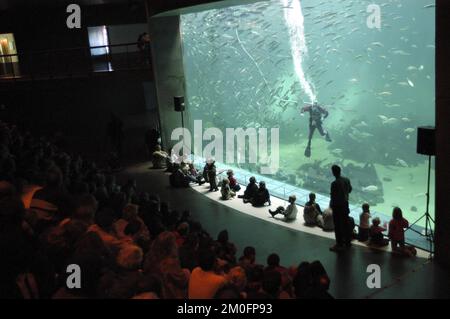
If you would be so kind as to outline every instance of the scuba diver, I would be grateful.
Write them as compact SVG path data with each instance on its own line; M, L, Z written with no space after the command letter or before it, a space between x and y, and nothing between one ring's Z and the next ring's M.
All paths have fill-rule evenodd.
M309 112L310 116L309 121L309 130L308 143L304 153L306 157L311 157L311 141L316 127L321 136L325 136L326 141L331 142L331 139L328 132L322 126L322 120L328 117L329 113L325 108L321 106L316 102L312 104L306 104L301 110L301 115L305 112Z

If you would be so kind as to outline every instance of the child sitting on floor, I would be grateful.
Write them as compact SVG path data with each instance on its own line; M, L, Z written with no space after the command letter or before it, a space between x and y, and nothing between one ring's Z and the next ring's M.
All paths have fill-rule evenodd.
M333 231L334 229L334 225L333 214L332 209L328 207L328 208L324 210L322 215L319 215L317 216L318 226L324 230L325 231Z
M364 242L368 240L369 238L369 231L370 223L369 225L370 213L370 207L368 203L364 203L362 206L362 212L360 215L358 238L359 241Z
M389 241L385 239L383 233L386 229L385 227L381 227L380 224L380 218L376 217L372 219L372 224L369 229L369 237L370 239L369 244L371 245L378 246L382 247L387 245Z
M227 171L227 176L229 181L229 185L232 191L233 190L234 192L238 192L241 188L239 184L237 182L236 178L234 177L234 173L231 169Z
M406 256L412 256L416 254L415 248L405 246L405 239L404 234L405 228L408 228L409 222L404 218L403 218L401 209L398 206L393 209L392 219L389 223L389 230L388 234L391 241L391 245L392 251Z
M230 188L230 180L229 182L228 178L223 178L221 188L221 197L223 200L227 200L231 199L236 195L234 191Z
M254 196L249 200L247 202L250 201L254 207L260 207L265 206L267 202L270 207L271 204L270 195L268 190L264 181L260 181L262 182L259 182L259 187ZM246 200L244 198L244 203L246 203Z
M273 217L278 214L280 214L284 215L286 221L291 221L296 219L297 214L298 210L295 203L296 201L296 197L295 195L291 195L288 200L289 204L286 209L282 206L280 206L274 211L269 210L269 212L272 216Z
M303 216L304 218L305 224L309 226L314 226L319 224L319 216L322 215L322 212L319 205L315 202L316 197L315 193L310 193L309 196L309 201L305 204Z
M256 179L253 175L249 180L249 183L246 188L243 195L238 195L238 198L242 198L244 201L244 203L248 202L251 198L253 198L258 190L258 186L256 183Z

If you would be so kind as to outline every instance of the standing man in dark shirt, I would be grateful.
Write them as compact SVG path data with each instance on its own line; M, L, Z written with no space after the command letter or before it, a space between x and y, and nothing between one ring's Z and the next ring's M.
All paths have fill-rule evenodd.
M332 210L335 229L336 244L329 250L338 252L350 247L351 245L351 238L348 225L350 209L349 208L349 194L353 190L349 179L345 177L341 176L341 169L338 165L333 165L331 170L336 180L331 183L330 202L330 206Z

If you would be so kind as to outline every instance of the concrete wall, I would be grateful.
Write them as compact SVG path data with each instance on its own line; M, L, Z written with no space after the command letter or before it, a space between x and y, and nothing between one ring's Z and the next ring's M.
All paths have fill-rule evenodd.
M436 206L435 210L436 220L436 235L435 237L436 259L443 264L450 268L450 161L450 80L449 76L450 72L450 62L448 58L450 55L450 43L448 40L450 37L450 3L446 0L437 0L437 10L436 61L436 122L436 143L437 147L436 166Z
M176 142L171 141L171 134L173 129L181 126L181 114L174 111L174 96L185 96L185 81L181 45L180 31L179 28L180 20L179 16L149 18L149 27L152 46L152 52L154 75L158 105L158 109L160 117L161 131L163 146L167 149L173 146ZM188 112L184 112L185 120L184 118L185 126L190 122Z

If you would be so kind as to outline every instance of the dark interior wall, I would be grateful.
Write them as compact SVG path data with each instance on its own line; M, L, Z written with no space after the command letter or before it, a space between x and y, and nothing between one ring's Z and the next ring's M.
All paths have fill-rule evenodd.
M63 8L56 9L42 8L37 8L33 10L12 10L0 13L0 32L9 32L14 33L17 48L19 53L27 51L35 51L75 47L82 47L88 45L86 28L76 29L68 29L66 26L66 19L68 15Z
M137 41L139 35L145 32L148 32L148 25L145 23L141 24L114 25L108 27L108 31L109 41L111 45L118 44L132 43ZM114 47L110 50L113 54L118 53L123 53L127 52L127 47ZM137 52L139 48L135 45L128 47L128 52Z
M80 47L85 47L89 45L87 31L87 26L106 25L117 25L142 23L146 23L146 17L144 6L132 7L125 5L105 5L103 6L91 6L81 7L81 29L68 29L66 25L66 20L69 15L66 11L66 7L61 6L53 7L38 6L23 8L14 8L4 11L0 11L0 33L13 32L19 52Z
M63 132L67 139L69 149L81 152L91 157L104 158L112 148L107 137L106 128L112 111L124 121L124 156L129 159L144 159L146 156L144 144L144 131L157 123L156 110L146 110L146 95L143 83L149 81L148 70L132 72L98 74L90 78L40 81L21 83L10 83L8 87L3 84L0 88L1 103L6 106L8 120L41 134L53 134L58 131Z
M161 134L163 145L166 149L172 148L177 141L171 141L171 135L174 129L181 128L181 113L174 111L174 96L185 96L185 84L183 60L181 48L181 41L179 25L180 21L179 16L168 16L166 17L154 17L149 20L149 24L150 36L152 40L151 44L154 75L159 115L160 116ZM184 112L184 118L185 128L190 129L188 124L190 123L189 112Z
M8 110L4 113L13 120L42 133L51 133L59 130L66 134L70 148L95 156L102 155L111 148L107 142L105 128L111 112L115 112L124 121L125 137L124 149L128 158L144 158L143 136L145 129L157 122L155 118L155 110L149 110L145 99L151 99L154 92L144 94L143 82L149 82L152 76L149 69L138 71L116 72L88 77L58 80L32 81L10 83L6 82L0 83L0 104L4 104ZM46 7L35 1L34 5L15 7L0 12L0 33L14 32L18 53L34 52L42 50L55 50L89 46L87 27L99 25L139 25L143 33L147 29L145 9L143 4L139 6L123 4L113 5L81 6L81 29L68 29L66 25L67 14L65 6ZM33 69L39 69L40 63L45 66L48 57L44 55L33 55ZM73 64L80 60L79 53L70 50L70 54L63 55L68 63ZM29 65L29 59L21 58L21 70ZM138 34L129 34L130 42L136 42ZM119 32L119 38L124 39L123 32ZM131 29L125 27L125 33ZM91 62L87 59L88 67Z
M450 76L450 62L448 58L450 55L450 25L450 2L446 0L438 0L436 21L437 25L436 44L436 77L436 143L437 147L436 162L436 205L435 209L436 221L436 246L436 259L450 268L450 198L449 194L450 190Z

